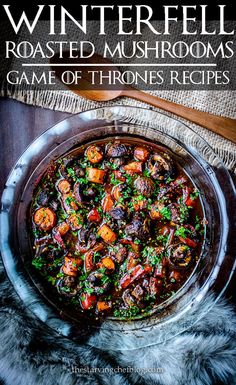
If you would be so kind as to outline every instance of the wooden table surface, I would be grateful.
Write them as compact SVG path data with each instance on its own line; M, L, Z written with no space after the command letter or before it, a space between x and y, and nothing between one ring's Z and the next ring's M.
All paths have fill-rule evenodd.
M21 154L32 141L36 137L59 121L71 115L70 114L27 105L10 99L0 99L0 141L1 145L0 156L1 173L0 174L0 196L2 193L7 176L12 167ZM226 296L236 305L236 272L226 292Z

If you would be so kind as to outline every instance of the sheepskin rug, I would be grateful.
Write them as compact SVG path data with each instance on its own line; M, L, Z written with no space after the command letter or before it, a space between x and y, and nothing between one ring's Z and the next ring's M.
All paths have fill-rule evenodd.
M145 346L140 347L136 340L128 339L125 334L120 333L119 337L113 336L111 332L101 332L91 338L90 344L78 344L65 338L50 330L25 309L17 295L13 293L12 287L2 269L0 275L1 296L0 375L0 384L13 385L127 385L135 384L140 385L148 384L169 385L197 385L236 384L236 316L231 306L223 299L219 300L203 318L185 332L172 337L165 340L165 335L171 335L171 325L162 331L162 343L152 334L146 333L145 340ZM189 324L197 317L200 309L196 307L191 309L183 318L181 322ZM210 294L201 305L201 311L214 302L214 295ZM101 337L108 342L103 349L96 347L96 341L101 341Z

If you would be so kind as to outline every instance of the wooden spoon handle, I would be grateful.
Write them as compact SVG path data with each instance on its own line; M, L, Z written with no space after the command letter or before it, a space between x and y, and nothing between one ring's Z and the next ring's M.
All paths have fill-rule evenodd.
M122 96L127 96L134 99L150 104L158 108L165 110L206 128L236 143L236 120L234 119L214 115L191 108L172 102L163 99L135 89L127 88L122 91Z

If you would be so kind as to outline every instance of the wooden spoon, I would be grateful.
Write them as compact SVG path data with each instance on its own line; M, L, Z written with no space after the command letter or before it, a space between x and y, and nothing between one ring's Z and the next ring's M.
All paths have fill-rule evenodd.
M77 71L81 71L81 79L79 79L78 84L68 86L72 91L87 99L100 102L107 101L126 96L149 104L153 106L175 114L190 121L206 128L232 141L236 144L236 120L230 118L214 115L172 102L160 98L126 85L116 83L116 89L105 80L102 85L99 85L98 78L99 74L94 72L95 73L94 84L92 82L91 71L103 71L103 75L116 74L120 74L119 69L106 59L95 53L91 58L81 59L71 59L68 54L64 52L63 55L63 60L56 55L51 62L53 70L55 70L56 75L61 81L61 76L64 71L68 70L74 73ZM70 63L70 67L64 67L63 63ZM62 66L58 66L61 62Z

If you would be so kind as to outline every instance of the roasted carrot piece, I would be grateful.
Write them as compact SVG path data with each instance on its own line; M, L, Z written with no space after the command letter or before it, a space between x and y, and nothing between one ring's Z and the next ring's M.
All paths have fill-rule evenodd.
M120 287L124 289L128 287L131 283L131 276L129 274L125 274L120 280L119 283Z
M85 271L91 271L93 269L94 265L94 253L100 251L104 249L104 244L102 243L96 243L93 248L86 251L84 255L84 267Z
M65 179L58 181L57 187L61 194L68 194L70 192L71 188L70 182Z
M180 241L184 243L188 246L194 248L197 246L197 242L194 242L196 241L189 239L191 238L187 238L179 237Z
M87 177L89 181L94 183L103 184L105 175L105 172L106 171L95 168L91 168L90 167L86 168L86 169L88 177L87 175Z
M121 239L120 242L122 244L127 244L131 246L134 252L138 253L140 250L140 244L137 244L132 241L133 240L125 239Z
M72 214L67 218L69 219L67 219L70 226L72 230L79 230L82 226L83 222L83 218L80 214L76 213Z
M106 194L102 201L102 206L103 212L108 212L112 209L114 204L111 194Z
M134 153L134 157L138 160L140 161L144 161L144 163L147 159L149 155L149 151L144 147L135 147Z
M92 145L88 147L86 153L87 156L89 161L94 164L99 163L103 158L103 152L101 148L99 146L95 145Z
M117 186L113 187L112 192L112 194L115 200L118 201L122 196L122 192L123 184L118 184Z
M101 262L103 263L101 264L109 270L113 270L115 269L115 265L113 261L110 257L107 257L103 258Z
M55 226L56 222L56 215L52 209L50 209L52 208L42 207L35 211L34 216L34 222L38 228L39 227L41 230L45 231L49 231L50 230Z
M124 171L125 169L126 173L131 174L131 175L137 173L142 173L142 164L144 163L140 162L132 162L128 163L128 164L124 166Z
M153 220L160 220L162 217L161 211L164 207L164 204L157 202L156 202L151 205L150 216Z
M61 236L62 234L62 236L66 234L70 229L70 227L68 223L67 222L63 222L59 224L57 228L58 231Z
M74 258L66 256L65 257L64 264L62 268L64 274L72 276L76 276L78 272L78 267L81 266L82 262L82 259L78 258Z
M108 225L104 224L99 228L99 229L97 234L107 243L112 243L117 239L117 235L112 231Z
M138 263L137 259L134 258L133 255L129 255L128 257L127 266L127 270L129 270L136 266Z
M87 251L84 255L84 268L86 272L88 272L92 270L94 266L94 251L92 250Z
M148 204L147 200L144 199L140 200L135 199L135 196L132 200L134 210L137 211L141 211L146 208Z
M94 222L96 223L101 221L101 217L97 209L92 209L88 214L88 219L90 222Z
M81 296L81 305L84 310L88 310L95 306L95 305L97 301L97 299L95 295L91 295L86 293L83 293Z
M116 179L122 182L125 182L126 180L125 176L122 175L121 171L115 170L114 169L113 173Z
M95 244L95 245L92 249L94 252L103 250L105 247L103 243L99 243Z
M111 309L112 307L112 302L110 301L98 301L97 304L97 311L100 312L106 311Z

